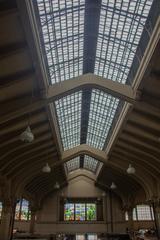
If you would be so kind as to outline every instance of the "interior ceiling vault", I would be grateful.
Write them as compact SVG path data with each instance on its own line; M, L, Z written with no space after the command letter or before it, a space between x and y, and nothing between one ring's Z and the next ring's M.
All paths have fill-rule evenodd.
M118 190L124 195L128 192L137 192L144 187L147 195L158 195L158 187L154 184L160 180L160 124L160 43L158 35L154 51L137 89L134 90L134 78L139 66L137 58L133 56L134 68L132 72L127 70L128 66L123 70L128 72L128 80L121 74L117 77L118 58L113 65L114 57L110 63L107 58L111 50L114 56L114 48L106 50L108 55L102 57L99 52L99 48L103 47L105 42L112 47L112 35L106 36L102 42L104 16L107 8L102 0L102 17L100 13L101 1L75 1L81 3L80 11L85 18L85 22L81 19L81 27L77 30L80 37L78 47L75 36L74 43L79 55L79 68L75 74L68 70L57 73L55 68L52 77L51 74L53 65L57 66L58 62L50 63L48 76L46 70L44 71L37 52L37 47L27 9L26 1L16 1L2 0L0 6L0 109L0 175L6 177L20 192L29 193L35 197L43 197L54 190L54 183L58 181L61 187L66 186L68 177L66 173L83 167L95 174L101 163L95 185L102 188L109 187L112 181L117 182ZM103 145L94 134L92 123L94 119L95 95L100 94L104 97L102 103L111 96L113 100L118 98L116 106L121 105L112 120L104 119L110 123L108 130L103 126L105 132L100 141L104 138ZM82 99L80 109L84 109L79 117L79 125L75 125L75 131L81 125L81 131L76 134L77 143L72 132L73 124L63 128L61 133L59 129L60 107L67 100L69 95L73 95L79 91ZM116 122L124 106L124 101L130 106L128 111L108 153L107 145L113 134ZM19 136L24 131L29 123L36 140L28 144L20 141ZM136 167L136 175L132 177L125 173L130 162ZM47 161L53 170L46 176L41 170ZM67 172L63 163L73 158L79 159L77 165L66 163ZM72 136L72 140L66 144L66 136L64 135L64 145L61 138L65 131L69 131L67 136ZM95 31L93 37L92 20L94 20ZM136 40L134 44L128 43L131 48L135 48ZM68 59L71 68L75 62ZM112 6L108 6L108 11L113 12ZM124 63L131 60L125 57ZM65 60L61 67L66 68ZM154 0L155 6L160 3ZM98 29L99 20L102 26ZM123 42L120 49L123 53ZM62 123L68 118L65 115ZM96 43L98 43L98 48L96 53ZM146 38L148 42L144 43L147 45L150 39ZM160 33L160 24L157 29ZM56 106L59 106L59 113L57 110ZM140 53L144 54L145 48ZM42 52L45 56L45 48ZM107 67L111 69L107 73ZM72 108L68 103L68 109ZM76 105L73 114L77 110ZM89 145L86 149L84 144ZM66 74L68 80L64 79ZM93 15L91 10L95 10ZM84 46L84 56L82 50ZM118 84L117 79L121 79ZM124 84L128 81L128 85Z

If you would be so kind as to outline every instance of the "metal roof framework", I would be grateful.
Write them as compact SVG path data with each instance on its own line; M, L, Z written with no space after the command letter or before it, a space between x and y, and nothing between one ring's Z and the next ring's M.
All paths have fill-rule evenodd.
M154 1L146 0L135 1L123 0L118 0L114 2L110 0L77 0L73 1L63 0L37 0L35 7L41 28L41 40L47 67L50 83L53 84L63 81L88 73L94 73L94 74L122 84L131 84L141 59L144 51L144 43L141 51L141 39L145 34L150 35L151 29L148 28L148 22L150 18L150 10ZM103 150L109 138L114 126L113 122L118 118L120 110L125 102L98 89L87 87L59 99L55 101L55 106L62 143L64 151L82 144L87 144L100 150ZM72 164L68 162L68 169L71 168L89 166L89 160L91 165L92 159L85 156L80 156L75 158L75 167L72 158ZM147 40L145 46L147 46Z

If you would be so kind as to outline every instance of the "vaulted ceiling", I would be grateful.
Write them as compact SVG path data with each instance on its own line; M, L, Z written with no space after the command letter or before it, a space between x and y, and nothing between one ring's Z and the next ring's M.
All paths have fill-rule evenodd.
M160 64L158 60L160 56L160 30L159 1L153 1L149 20L147 20L151 1L140 1L144 8L140 15L140 9L136 11L129 6L129 1L124 1L124 5L112 6L111 1L74 1L75 6L69 6L70 1L64 1L64 5L58 1L53 10L48 1L43 5L44 1L37 1L39 5L33 6L31 1L0 1L0 117L0 175L12 183L12 188L19 194L28 194L34 197L42 198L54 189L54 184L58 181L61 187L67 184L69 172L83 167L96 176L95 180L98 187L109 189L111 182L115 182L118 188L116 192L124 197L141 190L145 192L146 198L154 196L160 197L160 161L159 157L160 137ZM35 137L32 143L21 142L20 135L29 125ZM126 170L130 162L136 169L136 174L132 176L127 175ZM42 168L47 161L53 170L47 175L42 172ZM55 25L54 34L58 39L48 40L53 34L53 25ZM129 19L133 29L128 29L125 24ZM144 28L139 24L147 22ZM113 28L111 28L110 20L113 24ZM126 33L129 40L125 40ZM71 21L73 16L75 22ZM116 30L118 35L114 36Z

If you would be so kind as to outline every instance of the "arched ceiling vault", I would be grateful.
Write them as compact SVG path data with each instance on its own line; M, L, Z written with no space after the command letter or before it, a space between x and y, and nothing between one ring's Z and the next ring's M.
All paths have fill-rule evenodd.
M101 11L93 5L89 7L94 8L97 18L93 18L97 30L96 35L91 47L87 47L91 39L91 33L85 36L85 42L84 71L82 75L63 81L51 85L47 73L44 56L40 46L40 38L33 14L32 1L11 1L7 0L2 2L0 9L0 28L2 32L0 42L0 64L1 68L0 79L0 102L2 107L0 109L0 169L1 175L12 181L13 187L19 195L23 191L27 194L42 197L53 191L54 182L58 181L62 188L67 182L67 177L64 168L64 163L77 156L87 155L100 161L104 164L95 182L104 187L109 186L113 178L120 184L118 191L124 196L124 181L129 182L125 190L134 192L144 188L146 196L149 198L158 193L154 182L158 182L160 178L160 158L159 160L160 132L159 124L160 118L160 102L159 98L160 94L160 65L158 60L160 57L160 17L157 18L151 33L148 39L148 47L144 51L140 62L137 64L137 54L134 60L134 66L138 66L133 71L133 81L126 84L111 80L107 77L99 76L93 68L98 64L96 53L91 51L98 40L98 17ZM113 96L123 102L118 116L110 132L109 137L102 150L85 143L83 137L80 145L64 151L61 138L57 117L55 102L76 92L81 91L91 95L93 89L97 89L107 95ZM35 136L35 140L29 144L22 143L19 139L19 135L24 131L29 123ZM132 177L126 176L126 169L131 162L136 168L136 174ZM47 176L40 171L46 162L50 164L53 170L51 174ZM85 130L85 114L89 116L89 108L87 113L84 111L82 115L84 134ZM82 96L83 106L85 108L89 101ZM86 20L85 31L91 31L89 23ZM154 0L154 5L158 10L158 1ZM91 55L90 59L86 58L87 54Z

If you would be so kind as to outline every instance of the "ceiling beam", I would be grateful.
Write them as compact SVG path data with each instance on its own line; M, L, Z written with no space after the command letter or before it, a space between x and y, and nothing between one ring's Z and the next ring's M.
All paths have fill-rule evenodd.
M16 1L15 0L9 1L11 0L2 0L0 4L0 13L15 9L16 9L17 5L16 7Z
M104 91L105 92L123 100L132 103L134 103L136 99L136 94L137 93L132 90L131 86L122 84L93 74L92 73L88 73L62 82L51 85L48 87L48 91L46 94L48 99L53 98L58 98L61 96L69 94L69 93L74 91L77 89L84 88L84 86L86 90L87 87L92 88L97 88Z
M97 149L86 144L82 144L78 146L71 149L67 150L62 153L62 161L65 162L77 156L81 155L86 154L97 159L98 160L99 160L105 163L107 162L107 156L105 152L101 150Z
M99 23L101 7L101 0L86 0L85 3L85 10L84 29L84 45L83 64L83 74L88 73L94 73L95 62L96 54L97 39L98 37Z
M23 101L15 100L16 102L15 104L13 101L10 103L4 104L3 109L7 109L7 114L3 113L1 118L0 119L0 124L16 118L21 116L27 113L32 112L45 106L57 99L61 97L77 90L78 89L82 89L87 87L92 88L96 88L100 89L121 99L130 103L135 103L136 99L136 94L132 89L130 86L121 84L98 76L96 76L93 74L86 74L81 76L49 86L47 93L43 92L42 95L43 95L41 99L38 99L34 101L33 100L31 105L28 104L29 100L26 100L26 105L23 105ZM17 107L16 108L13 112L13 105ZM1 96L1 91L4 91L2 90L4 89L0 90L0 94Z
M13 44L8 44L4 46L0 47L0 59L4 58L12 54L13 53L18 52L20 50L27 48L27 45L25 41L19 41L21 42L11 43Z
M132 86L134 90L137 90L139 87L146 71L149 63L160 38L160 15L157 19L156 17L156 22L153 30L151 35L147 46L144 53L141 61L133 81Z

